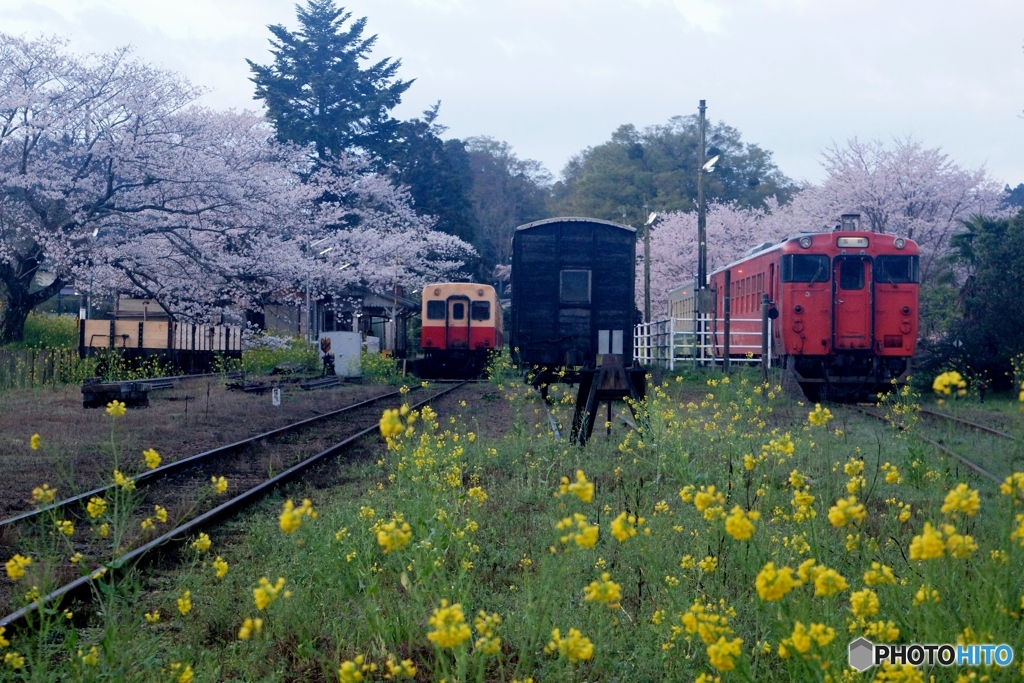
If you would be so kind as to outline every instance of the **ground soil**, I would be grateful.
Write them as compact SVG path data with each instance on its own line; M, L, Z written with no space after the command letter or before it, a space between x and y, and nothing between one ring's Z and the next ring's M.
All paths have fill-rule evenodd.
M394 387L349 384L315 391L304 391L296 385L284 385L280 407L272 406L271 395L228 391L217 378L179 381L173 389L150 392L150 408L129 410L126 416L114 421L114 437L122 471L135 473L143 469L142 450L155 448L166 463L395 390ZM58 489L58 496L63 498L110 481L115 459L111 449L111 420L102 409L83 409L80 387L0 392L0 519L31 508L31 489L45 483ZM42 447L34 452L30 447L30 437L37 432L42 438Z

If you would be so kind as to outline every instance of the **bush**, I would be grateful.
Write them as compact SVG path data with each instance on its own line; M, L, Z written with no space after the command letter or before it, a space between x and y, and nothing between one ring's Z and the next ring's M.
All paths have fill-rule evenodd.
M402 379L396 360L378 353L369 353L364 350L361 355L361 375L365 380L375 384L400 384Z
M10 349L29 348L40 348L53 349L76 348L78 344L78 320L76 316L64 315L42 314L33 312L29 314L25 324L23 341L5 347Z

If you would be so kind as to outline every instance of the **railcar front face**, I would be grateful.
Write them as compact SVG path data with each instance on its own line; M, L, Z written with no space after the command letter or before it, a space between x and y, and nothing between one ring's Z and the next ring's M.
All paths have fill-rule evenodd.
M876 233L839 231L805 236L784 243L780 257L780 316L785 353L794 358L794 368L803 380L860 388L860 394L880 390L892 379L901 380L907 371L909 358L915 353L918 328L919 252L916 244L909 240Z
M467 283L432 284L424 288L422 316L422 346L425 352L446 351L484 351L500 348L500 321L501 311L493 287Z

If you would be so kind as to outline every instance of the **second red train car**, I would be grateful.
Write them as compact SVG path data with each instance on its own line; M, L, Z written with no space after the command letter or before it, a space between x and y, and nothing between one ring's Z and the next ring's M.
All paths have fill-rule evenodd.
M772 356L799 384L810 399L854 400L864 398L905 380L918 339L919 251L913 240L868 231L838 229L832 232L799 235L774 245L768 245L710 274L709 285L716 293L716 319L721 319L725 309L726 273L729 277L731 357L750 354L752 336L759 335L762 295L766 295L779 314L773 325ZM717 321L713 335L716 356L723 356L725 337L722 323Z

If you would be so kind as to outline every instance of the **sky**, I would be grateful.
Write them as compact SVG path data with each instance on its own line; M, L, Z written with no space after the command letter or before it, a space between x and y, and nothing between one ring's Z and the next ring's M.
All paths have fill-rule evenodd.
M1021 0L468 0L337 0L357 17L368 17L367 32L379 36L374 56L401 58L400 78L416 80L395 115L409 119L439 100L448 137L489 136L509 142L520 157L538 159L557 176L572 155L608 140L618 126L629 123L642 127L666 122L672 116L696 113L699 99L706 99L709 118L737 127L744 139L772 152L779 168L796 181L822 180L821 151L852 137L887 140L911 136L930 148L941 147L956 163L969 168L984 166L995 180L1015 185L1024 182L1024 4ZM202 102L213 108L258 109L245 58L269 64L267 24L297 27L293 1L275 0L0 0L0 32L65 35L76 52L104 52L129 43L143 60L180 73L208 90Z

